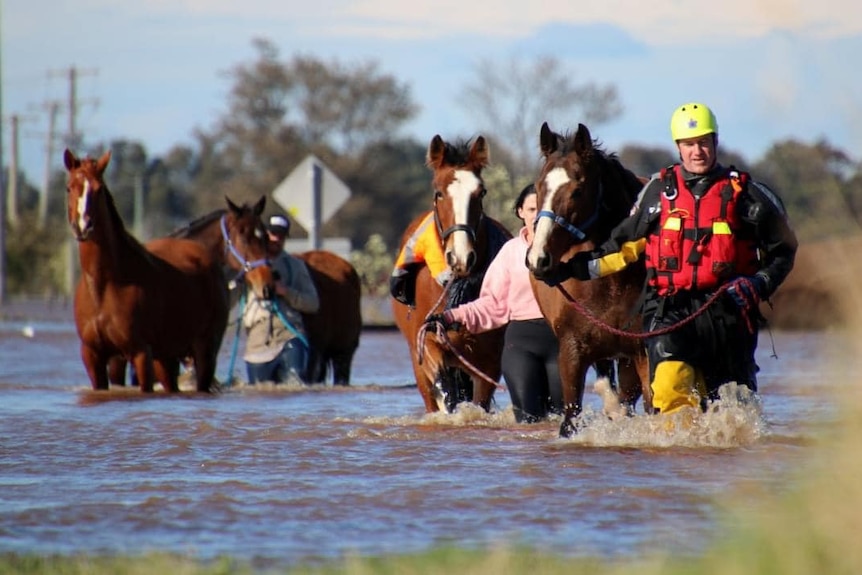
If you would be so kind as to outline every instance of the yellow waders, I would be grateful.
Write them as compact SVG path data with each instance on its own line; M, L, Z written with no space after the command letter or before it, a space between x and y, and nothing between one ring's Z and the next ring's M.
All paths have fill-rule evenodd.
M662 361L656 365L654 380L651 385L653 393L653 406L662 414L668 414L673 413L685 407L700 408L700 398L705 391L703 376L692 366L682 361Z

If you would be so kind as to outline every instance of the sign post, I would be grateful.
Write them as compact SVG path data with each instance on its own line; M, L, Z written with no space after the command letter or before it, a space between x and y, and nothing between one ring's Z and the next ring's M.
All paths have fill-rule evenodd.
M272 192L272 198L309 232L309 249L320 249L322 245L320 230L322 226L343 204L350 196L350 189L314 155L308 155Z

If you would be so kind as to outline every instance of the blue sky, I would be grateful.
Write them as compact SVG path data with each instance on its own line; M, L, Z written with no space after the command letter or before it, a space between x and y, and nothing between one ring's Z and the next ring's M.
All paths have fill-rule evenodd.
M678 0L524 1L322 0L315 2L260 0L146 0L132 3L107 0L6 0L2 5L2 58L5 161L9 153L9 115L21 115L19 158L30 180L40 184L45 163L46 102L68 100L68 68L79 69L77 125L91 144L123 137L143 141L152 156L163 153L176 143L190 143L194 127L210 128L225 107L229 83L222 72L255 56L250 40L259 36L274 41L284 59L301 52L348 63L374 59L385 72L409 84L422 113L405 131L424 143L438 133L447 138L474 136L481 128L455 100L480 61L555 55L580 81L616 84L624 109L618 118L590 129L612 151L627 143L669 146L668 119L675 106L690 100L711 104L718 117L723 145L756 160L774 141L790 137L809 142L824 138L859 160L862 146L862 75L855 73L862 55L862 3L839 0L727 0L710 3L683 3ZM575 128L579 118L548 118L553 129ZM69 117L64 106L58 119L58 130L65 131ZM63 144L56 144L52 164L59 166Z

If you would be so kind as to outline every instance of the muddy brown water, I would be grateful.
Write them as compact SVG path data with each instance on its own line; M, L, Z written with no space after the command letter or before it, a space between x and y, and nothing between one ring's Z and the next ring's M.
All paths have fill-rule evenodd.
M731 397L693 426L672 429L646 415L613 422L601 416L598 396L588 390L585 431L570 441L557 438L558 420L531 426L515 424L507 393L499 393L492 414L466 408L453 415L426 415L413 381L406 343L396 331L364 331L350 389L235 386L214 397L140 398L138 394L114 390L111 401L92 401L69 311L26 306L6 313L0 324L0 551L35 553L140 553L153 550L177 552L205 558L221 555L285 565L347 555L421 551L446 542L469 547L527 544L569 555L621 556L658 548L680 553L698 553L721 530L722 509L739 496L740 485L785 490L814 453L813 436L837 416L836 391L844 384L849 352L840 336L826 333L775 332L776 360L768 334L763 335L758 356L761 367L761 402L740 403ZM230 331L223 347L218 376L224 380L233 340Z

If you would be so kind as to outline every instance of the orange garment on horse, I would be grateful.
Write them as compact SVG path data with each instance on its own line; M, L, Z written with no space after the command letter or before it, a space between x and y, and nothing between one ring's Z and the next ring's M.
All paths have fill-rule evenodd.
M445 285L451 278L451 271L446 262L439 233L435 221L433 212L429 211L405 243L396 261L390 279L390 290L394 298L408 305L412 305L415 286L415 276L422 265L427 265L431 274L440 285Z

